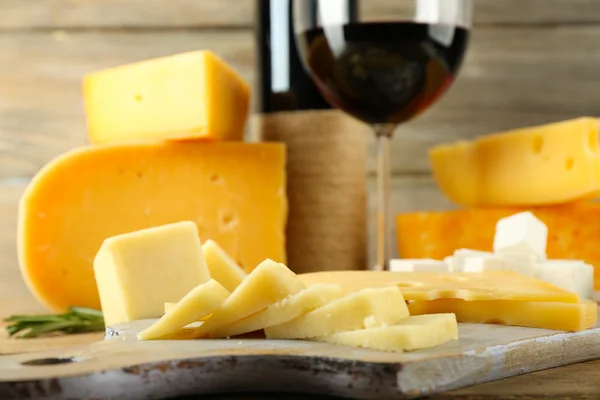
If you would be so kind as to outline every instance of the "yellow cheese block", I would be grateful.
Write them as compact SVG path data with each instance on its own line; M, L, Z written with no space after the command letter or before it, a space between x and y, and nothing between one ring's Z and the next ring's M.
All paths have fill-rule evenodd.
M113 142L142 139L178 139L201 138L215 140L242 140L249 107L249 85L225 62L210 51L197 51L144 61L92 73L83 79L83 95L90 143Z
M197 228L194 222L185 221L114 236L104 241L93 262L93 270L97 284L106 325L113 325L139 319L160 317L163 312L163 306L166 301L177 301L186 295L192 288L209 280L210 276L203 256Z
M467 300L487 300L504 299L509 300L569 302L574 303L578 301L578 296L574 293L559 288L543 281L521 275L511 271L489 271L478 273L463 273L441 274L429 272L388 272L366 271L334 271L312 273L299 275L307 286L314 284L339 284L346 293L366 288L393 286L398 286L406 300L431 300L439 298L461 298Z
M285 323L265 328L265 334L268 339L298 339L328 336L336 333L345 331L391 325L410 315L400 290L396 287L385 287L374 289L365 289L347 295Z
M600 129L599 121L594 118L580 118L557 123L483 136L473 141L437 146L431 149L429 155L433 174L437 183L446 196L459 205L468 206L534 206L563 203L596 196L600 191L600 148L598 144Z
M216 280L212 279L207 282L193 289L178 302L173 307L170 311L161 317L158 321L138 334L138 339L143 340L157 339L174 333L189 324L208 315L221 306L231 293Z
M458 325L455 315L451 313L439 314L412 316L402 319L396 325L341 332L325 337L314 338L313 340L326 342L334 344L378 350L398 352L429 348L458 338Z
M97 145L76 150L60 157L43 168L31 182L19 203L18 248L20 268L31 291L41 302L56 311L65 310L70 306L101 307L91 265L93 259L104 239L115 235L184 220L195 221L201 240L213 239L248 272L266 258L285 263L285 226L287 215L287 202L285 192L285 150L282 144L208 143L191 142L183 143L148 142L122 145Z
M314 285L269 306L266 310L265 310L211 332L211 337L229 337L259 330L286 322L309 312L328 303L333 300L342 297L343 294L341 288L337 285Z
M212 278L216 280L231 292L249 275L241 267L237 265L235 261L213 240L206 240L202 246L203 252Z
M226 325L240 320L265 309L269 306L304 289L304 285L297 275L284 265L270 260L265 260L255 268L241 284L234 290L221 307L214 311L213 315L202 325L195 330L196 337L210 336L214 332Z
M411 315L443 313L455 313L459 322L483 323L498 324L570 331L579 331L593 327L597 323L598 307L596 302L588 300L578 303L534 302L496 300L486 301L466 301L459 299L437 299L439 300L409 302L409 308Z

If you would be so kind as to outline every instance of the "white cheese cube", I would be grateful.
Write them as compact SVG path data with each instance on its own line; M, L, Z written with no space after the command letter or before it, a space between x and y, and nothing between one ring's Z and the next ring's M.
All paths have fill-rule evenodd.
M532 213L528 211L515 214L501 219L497 222L493 246L494 252L502 254L521 255L535 255L539 261L546 258L546 247L548 232L547 226Z
M506 270L513 271L526 276L533 276L533 267L534 259L530 257L511 255L496 254L488 252L466 249L455 250L454 255L450 257L451 261L450 263L453 272L480 272L494 270Z
M390 261L390 271L399 272L438 272L442 273L447 272L451 272L449 265L443 261L431 259L394 259Z
M569 260L549 260L535 264L535 277L552 284L565 290L577 293L581 299L593 299L594 271L592 266L581 261Z

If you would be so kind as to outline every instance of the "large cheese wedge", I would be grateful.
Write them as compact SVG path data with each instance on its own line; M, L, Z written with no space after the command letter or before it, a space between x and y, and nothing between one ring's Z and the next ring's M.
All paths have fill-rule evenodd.
M431 300L441 298L460 298L466 300L494 300L499 299L533 301L550 301L575 303L579 300L577 294L559 288L551 284L510 271L487 271L479 273L464 273L460 272L447 274L424 272L389 272L367 271L334 271L312 273L299 275L303 282L308 286L315 284L339 284L345 292L351 292L366 288L373 288L391 286L398 286L406 300Z
M498 220L524 210L517 208L477 208L451 211L407 213L396 215L397 240L398 252L404 258L425 258L442 259L453 254L455 250L465 248L492 252L495 227ZM600 241L600 218L600 204L582 202L563 206L539 207L530 209L536 217L546 224L549 231L546 250L548 259L561 259L582 260L595 267L595 287L600 290L600 246L595 245Z
M208 281L210 277L203 255L197 228L195 222L183 222L145 229L108 238L104 241L93 262L93 270L97 284L106 325L110 325L128 322L138 319L153 318L162 316L164 302L178 301L196 286Z
M270 260L265 260L253 270L243 282L234 290L221 307L215 310L211 317L206 320L195 332L196 337L212 336L214 332L220 329L224 326L243 319L262 310L279 301L304 289L304 285L297 275L284 265Z
M467 301L459 299L437 299L439 300L409 302L409 308L411 315L446 313L454 313L459 322L464 322L498 324L570 331L579 331L593 327L597 323L598 307L597 302L588 300L578 303L534 302L496 300L490 301Z
M471 142L462 141L457 143L437 146L431 149L429 155L434 178L445 195L457 204L465 206L495 206L510 205L533 206L564 203L579 199L595 197L600 191L600 148L598 144L600 129L598 120L594 118L581 118L557 123L483 136Z
M211 337L229 337L259 330L286 322L309 312L328 303L333 300L342 297L343 293L341 289L338 285L314 285L269 306L266 310L265 310L211 332Z
M342 332L325 337L313 338L313 340L326 342L341 345L385 351L401 352L429 348L458 338L458 325L455 315L451 313L430 315L412 316L403 319L394 325L388 326Z
M207 143L192 142L186 143L148 142L122 145L97 145L76 150L59 157L41 170L32 181L22 197L19 208L18 249L20 268L31 291L42 303L57 311L73 306L101 307L91 265L94 257L105 238L141 229L186 220L196 222L201 240L214 239L240 266L249 271L266 258L285 263L285 227L287 212L285 189L285 149L281 144Z
M172 307L169 311L153 324L138 334L138 339L143 340L157 339L174 333L189 324L208 315L221 306L231 293L216 280L212 279L207 282L194 288Z
M249 86L229 65L210 51L195 51L126 65L88 74L83 81L83 93L89 140L93 143L113 142L142 139L180 139L199 138L215 140L242 140L249 107Z
M345 331L391 325L410 315L402 295L396 286L382 288L372 289L365 289L347 295L290 321L277 325L265 328L265 334L268 339L297 339L327 336Z
M233 291L248 275L214 240L206 240L202 246L203 252L212 278L216 280L230 291Z

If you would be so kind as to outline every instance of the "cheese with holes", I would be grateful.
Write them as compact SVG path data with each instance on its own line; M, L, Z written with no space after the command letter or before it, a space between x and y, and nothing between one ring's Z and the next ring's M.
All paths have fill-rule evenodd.
M596 302L588 300L576 303L508 301L503 300L483 301L467 301L459 299L437 299L439 300L409 302L409 308L411 315L446 313L454 313L459 322L499 324L537 328L571 331L579 331L593 327L597 323L598 308Z
M535 301L549 301L573 303L578 301L577 294L558 288L554 285L510 271L487 271L479 273L455 273L445 274L422 272L390 272L368 271L332 271L303 274L298 275L307 286L315 284L339 284L345 292L351 292L367 288L374 288L390 286L398 286L406 300L431 300L441 298L461 298L465 300L493 300L497 299Z
M402 352L429 348L449 341L458 339L458 325L455 315L451 313L439 314L412 316L403 319L391 326L380 327L341 332L329 336L314 338L313 340L348 346L384 351Z
M249 107L249 86L232 67L210 51L197 51L144 61L91 73L83 78L83 94L89 141L93 143L114 142L144 139L182 139L199 138L213 140L242 140Z
M226 288L214 279L210 279L209 281L194 288L172 307L169 311L153 324L138 334L138 339L143 340L158 339L174 333L183 328L187 325L211 314L213 311L221 306L230 294Z
M265 310L211 332L211 337L229 337L259 330L286 322L309 312L328 303L334 299L342 297L342 293L341 288L337 285L314 285L271 305Z
M160 317L163 313L163 304L168 301L178 301L196 286L208 281L210 277L203 255L197 228L195 222L185 221L177 223L145 229L108 238L102 244L93 262L93 271L98 288L104 319L107 326L141 319Z
M497 206L508 205L535 206L564 203L597 196L600 191L600 148L597 141L600 132L598 119L593 118L580 118L572 120L483 136L471 142L466 141L433 147L429 153L430 163L435 180L444 194L457 204L465 206Z
M148 143L97 145L76 150L63 155L46 166L34 177L20 201L18 231L18 249L20 268L31 291L44 304L57 312L72 306L100 307L92 266L94 256L105 238L128 232L184 220L196 222L201 240L212 239L248 272L266 258L285 263L285 227L287 216L287 203L285 191L285 147L275 143L248 144L244 143L199 143L146 142Z
M249 275L214 241L209 239L203 243L202 248L212 278L216 280L230 291L232 291Z
M284 265L270 260L265 260L255 268L241 284L234 290L221 307L215 310L211 317L202 325L196 329L195 334L198 337L210 336L214 332L220 329L224 326L243 319L262 310L279 301L304 289L304 285L297 275Z
M397 287L386 287L382 288L364 289L347 295L290 321L277 325L265 328L265 334L268 339L297 339L327 336L340 332L358 329L364 329L391 325L409 316L408 310L402 294Z

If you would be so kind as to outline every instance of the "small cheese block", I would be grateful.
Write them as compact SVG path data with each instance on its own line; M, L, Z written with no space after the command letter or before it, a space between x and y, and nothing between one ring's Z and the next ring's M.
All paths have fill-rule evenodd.
M348 346L384 351L401 352L429 348L449 341L458 339L458 325L455 315L451 313L439 314L412 316L403 319L394 325L390 326L362 329L337 333L330 336L315 338L313 340Z
M210 275L203 256L197 228L194 222L184 221L176 223L141 230L108 238L104 241L93 262L93 270L98 287L104 319L107 326L140 319L160 317L163 313L164 303L168 301L178 301L195 287L209 280Z
M211 333L211 337L229 337L259 330L286 322L309 312L328 303L333 300L342 297L343 293L338 285L314 285L271 305L267 309L226 326Z
M213 311L221 306L231 293L216 280L212 279L207 282L196 287L189 292L155 323L138 334L138 339L143 340L157 339L174 333L187 325L211 314Z
M249 85L225 62L210 51L197 51L159 58L108 69L86 75L83 80L83 96L90 143L115 142L144 139L183 139L198 138L214 140L242 140L249 107Z
M535 264L535 277L539 279L553 284L563 289L577 293L580 299L586 299L590 300L593 298L594 270L592 266L586 264L582 261L566 260L549 260Z
M32 180L20 201L17 239L20 269L31 291L41 303L56 311L66 310L70 306L101 308L91 264L104 239L120 234L184 220L195 221L201 240L212 239L248 272L266 258L285 263L285 227L287 215L287 204L285 184L285 147L275 143L190 143L149 142L117 145L96 145L75 150L56 159L42 169Z
M248 275L214 240L206 240L202 246L203 252L212 278L216 280L230 291L233 291Z
M271 305L280 301L289 296L299 292L305 288L300 278L284 265L270 260L265 260L255 268L241 284L234 290L221 307L214 311L213 315L201 326L197 328L195 333L196 337L205 337L227 325L240 320L265 309Z
M593 118L580 118L572 120L500 133L482 136L471 142L464 141L433 147L428 154L435 180L444 194L457 204L470 207L479 206L537 206L564 203L597 196L600 191L600 150L597 140L600 132L598 119Z
M390 287L374 289L364 289L347 295L290 321L277 325L265 328L265 334L268 339L298 339L328 336L338 332L391 325L410 315L403 297L398 287Z
M439 300L409 302L409 308L411 315L446 313L454 313L459 322L498 324L546 329L552 329L568 331L579 331L593 327L597 323L598 307L596 302L587 300L576 303L548 302L532 302L505 300L481 301L467 301L459 299L437 299Z
M436 260L430 259L394 259L390 261L390 271L401 272L437 272L441 273L448 272L452 272L449 264L443 261Z
M494 237L493 248L495 253L527 256L533 255L539 260L546 259L546 248L548 233L548 227L541 221L530 211L525 211L500 219L497 223Z
M453 272L473 272L496 271L512 271L527 276L534 277L534 265L536 257L532 254L528 255L502 254L497 254L468 249L460 249L455 251L454 255L446 258L451 267Z
M367 288L374 288L392 286L398 286L406 300L431 300L441 298L461 298L465 300L489 300L504 299L530 301L549 301L574 303L578 301L578 297L575 293L564 290L546 282L510 271L486 271L479 273L459 273L444 274L421 272L391 272L369 271L331 271L302 274L298 275L307 286L315 284L337 284L341 286L343 291L347 293Z

